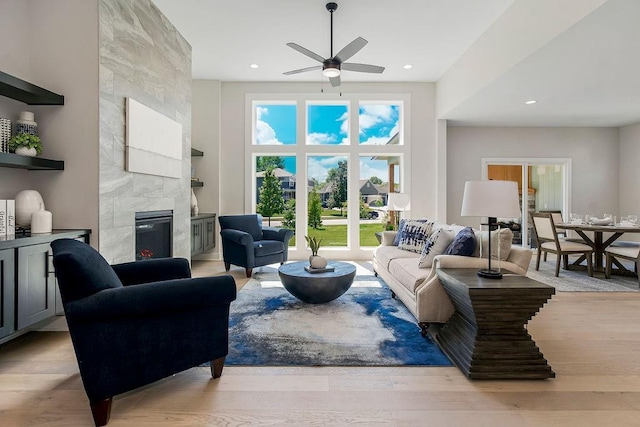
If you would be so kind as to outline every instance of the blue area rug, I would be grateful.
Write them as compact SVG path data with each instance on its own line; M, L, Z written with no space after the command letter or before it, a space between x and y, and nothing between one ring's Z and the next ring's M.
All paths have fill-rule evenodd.
M392 299L384 282L372 275L358 275L349 291L336 300L323 304L307 304L290 295L282 286L276 271L272 269L263 269L240 290L237 300L231 304L229 353L224 365L302 366L402 366L409 365L432 366L451 366L451 362L432 341L421 336L415 319L400 301Z

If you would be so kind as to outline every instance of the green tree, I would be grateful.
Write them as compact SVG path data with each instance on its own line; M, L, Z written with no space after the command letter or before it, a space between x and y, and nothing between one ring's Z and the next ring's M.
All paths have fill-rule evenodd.
M268 218L268 223L270 226L270 221L271 217L283 211L284 203L283 194L279 179L273 174L273 168L268 168L265 172L263 182L260 191L260 201L257 207L257 212Z
M383 180L377 177L377 176L373 176L368 180L372 181L370 182L376 185L380 185L383 184Z
M283 221L282 223L283 227L293 229L295 230L295 209L296 203L295 199L289 199L285 204L284 208Z
M339 207L342 215L343 203L347 201L347 161L343 160L338 162L338 167L331 169L328 173L327 182L331 184L331 195L329 201L329 207Z
M256 172L266 171L270 168L274 169L279 168L284 169L284 159L279 156L258 156L256 162Z
M316 229L321 228L322 224L321 216L322 210L321 200L316 188L317 187L313 187L309 195L308 208L308 224L310 228Z

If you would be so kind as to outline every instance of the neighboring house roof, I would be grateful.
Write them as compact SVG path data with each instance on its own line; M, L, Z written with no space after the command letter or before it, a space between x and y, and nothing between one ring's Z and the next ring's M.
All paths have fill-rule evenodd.
M291 177L295 176L291 173L281 168L273 168L274 176L275 176L279 178L287 177ZM256 177L260 178L265 176L265 171L261 171L256 173Z

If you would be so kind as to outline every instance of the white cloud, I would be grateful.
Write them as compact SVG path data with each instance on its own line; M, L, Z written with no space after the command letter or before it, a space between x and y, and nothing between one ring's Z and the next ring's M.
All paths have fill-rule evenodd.
M386 137L371 137L366 140L361 142L362 145L385 145L389 140L389 136L384 136Z
M311 133L307 135L307 144L311 145L315 145L330 144L334 143L336 140L335 136L325 133Z
M361 159L360 164L360 175L361 179L368 179L374 176L378 177L384 181L388 179L388 168L379 161L367 161Z
M322 182L326 181L328 175L328 171L333 168L336 168L339 161L346 160L345 157L332 156L332 157L317 156L313 156L308 158L307 174L309 178L315 178L318 182Z
M276 136L275 131L269 124L261 120L257 120L256 125L256 145L282 145L284 142L279 141Z
M379 123L388 122L392 121L394 118L394 110L392 105L386 105L382 104L378 105L367 105L365 104L360 107L362 111L359 116L359 129L361 133L374 126Z
M348 135L349 130L348 117L348 112L346 112L336 121L342 122L340 128L341 132Z

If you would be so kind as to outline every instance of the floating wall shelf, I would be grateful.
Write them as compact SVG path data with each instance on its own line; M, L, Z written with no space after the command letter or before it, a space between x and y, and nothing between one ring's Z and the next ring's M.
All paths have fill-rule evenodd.
M191 150L191 156L194 157L201 157L205 154L203 152L192 147Z
M204 185L205 184L201 181L197 181L193 180L191 182L191 187L194 188L199 187L203 187Z
M0 153L0 167L15 168L34 170L64 170L64 161L47 159L45 158L24 156L11 153Z
M15 77L0 71L0 96L4 96L31 105L64 105L64 96L55 93Z

